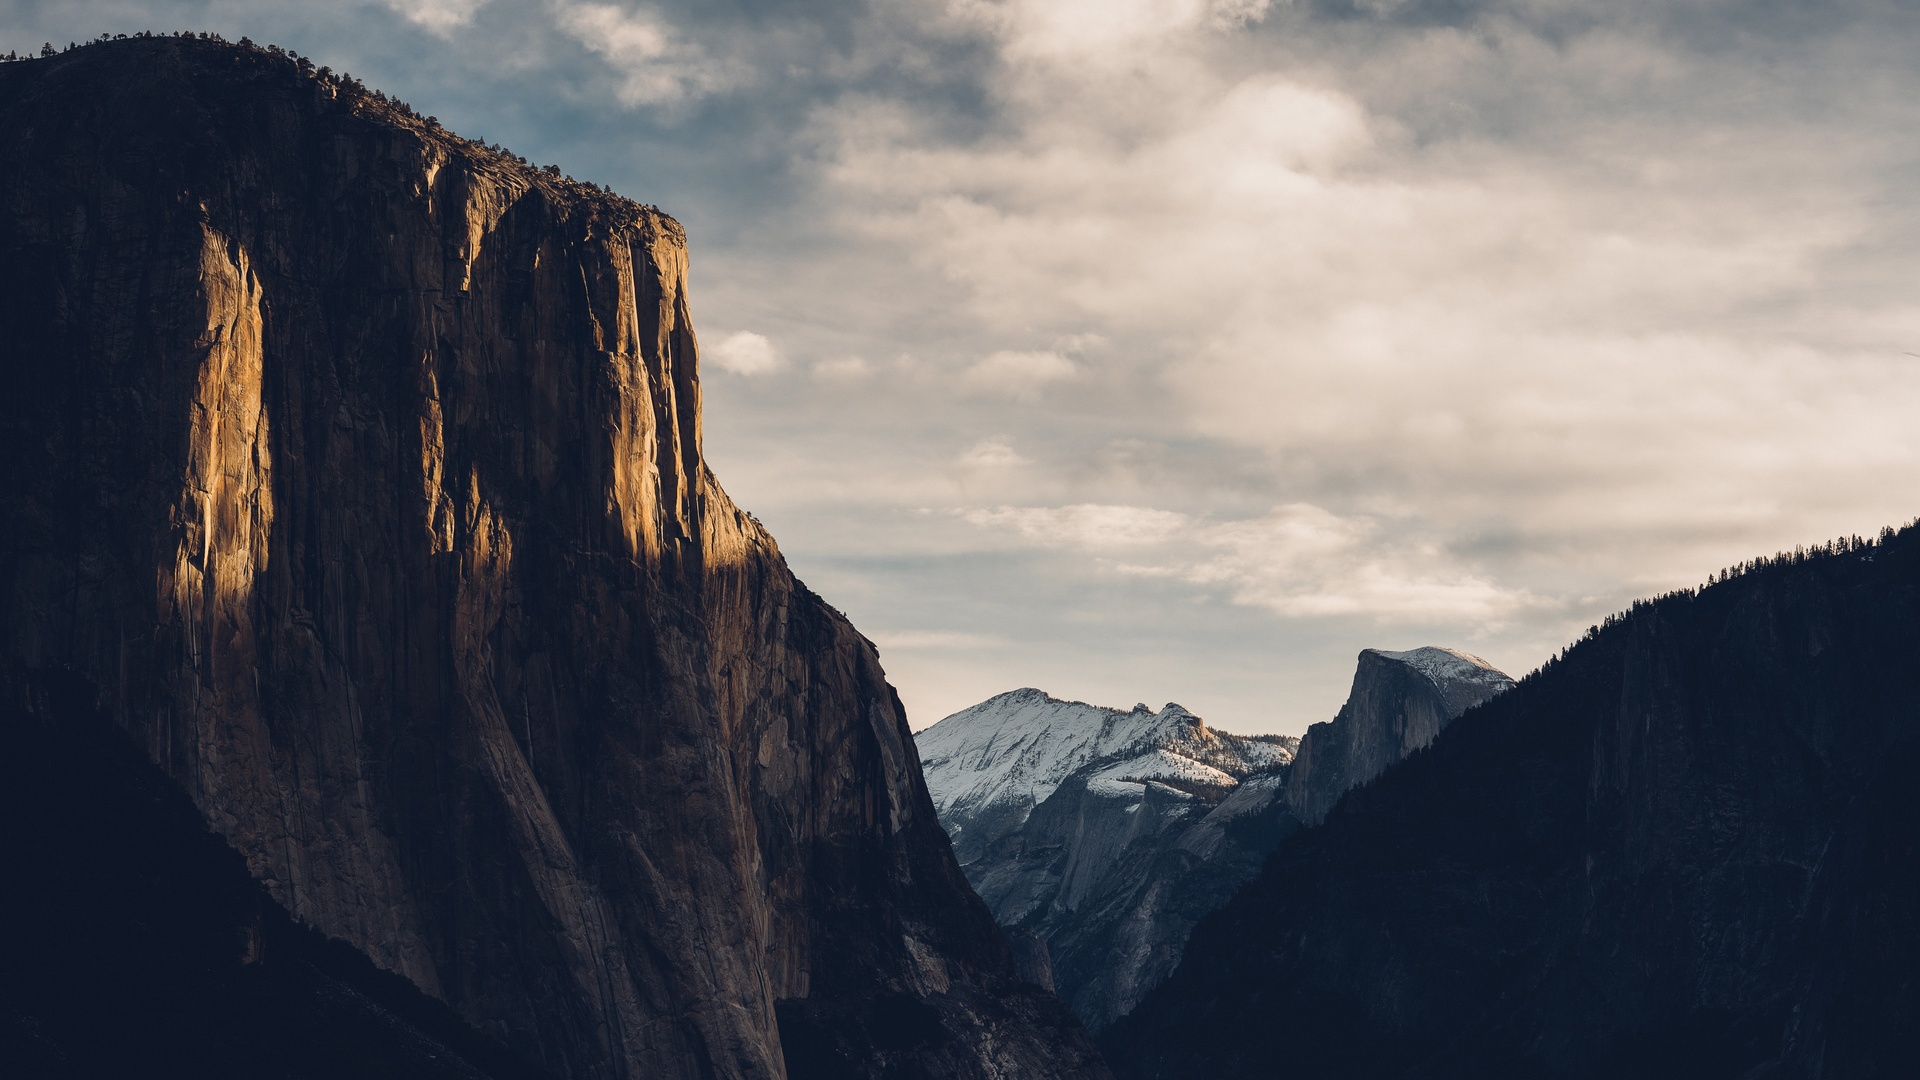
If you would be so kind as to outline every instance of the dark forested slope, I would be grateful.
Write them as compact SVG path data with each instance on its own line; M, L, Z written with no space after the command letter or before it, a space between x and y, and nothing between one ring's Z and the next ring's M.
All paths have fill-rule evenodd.
M1323 825L1282 843L1260 878L1196 930L1178 972L1106 1037L1112 1061L1132 1077L1863 1077L1919 1075L1920 789L1920 529L1761 563L1705 588L1634 605L1508 692L1462 717L1423 752L1342 800Z

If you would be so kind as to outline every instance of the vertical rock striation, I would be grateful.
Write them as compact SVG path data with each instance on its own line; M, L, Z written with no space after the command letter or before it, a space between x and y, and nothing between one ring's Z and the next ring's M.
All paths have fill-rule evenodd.
M361 89L270 52L190 39L139 39L0 67L0 310L8 391L1 413L4 678L14 699L50 671L86 681L100 709L140 743L295 917L351 943L534 1059L576 1077L1095 1076L1103 1072L1064 1006L1016 977L1012 952L960 875L925 791L905 719L866 639L790 575L772 539L729 501L701 459L699 387L682 230L667 216L460 139Z

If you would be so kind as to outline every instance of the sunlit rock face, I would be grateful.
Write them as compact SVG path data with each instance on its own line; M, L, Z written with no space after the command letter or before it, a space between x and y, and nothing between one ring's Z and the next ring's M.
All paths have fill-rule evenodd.
M348 942L559 1074L579 1077L1104 1076L1066 1007L1017 976L1013 953L960 873L928 799L905 718L867 640L791 575L770 536L728 500L701 458L699 381L681 228L662 213L528 166L274 53L191 40L118 41L0 68L0 311L8 392L0 411L5 678L16 688L51 670L84 680L101 709L144 747L294 916Z
M1425 648L1403 653L1362 652L1349 701L1334 722L1313 726L1305 743L1288 738L1248 738L1215 731L1178 705L1125 711L1054 699L1033 688L1006 693L945 719L917 736L929 787L965 870L1002 925L1035 931L1045 940L1053 983L1095 1031L1127 1012L1175 969L1191 928L1253 876L1274 846L1353 785L1370 779L1426 742L1462 712L1512 684L1482 661L1451 649ZM1318 768L1303 770L1310 746Z
M1118 1072L1143 1078L1272 1077L1277 1054L1301 1080L1436 1077L1635 1077L1859 1078L1920 1075L1912 1021L1920 1012L1920 784L1920 528L1854 542L1763 564L1705 588L1648 601L1609 621L1523 682L1452 723L1428 747L1338 802L1320 825L1283 840L1258 878L1194 930L1180 970L1105 1035Z

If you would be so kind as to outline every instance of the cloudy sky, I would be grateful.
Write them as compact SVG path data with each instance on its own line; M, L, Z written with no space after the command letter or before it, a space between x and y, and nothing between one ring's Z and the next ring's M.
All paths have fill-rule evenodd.
M1920 4L1866 0L749 0L206 0L4 0L0 51L139 30L208 29L285 45L397 95L456 129L666 208L688 225L705 366L707 453L732 495L769 525L798 572L876 641L917 725L1022 684L1107 705L1177 700L1229 730L1297 732L1338 709L1359 648L1453 644L1519 675L1631 597L1686 586L1745 557L1913 519L1920 505Z

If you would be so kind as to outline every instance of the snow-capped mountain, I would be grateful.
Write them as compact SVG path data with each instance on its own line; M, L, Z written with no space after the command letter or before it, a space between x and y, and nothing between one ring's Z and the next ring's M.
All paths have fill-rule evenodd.
M1514 681L1482 658L1456 649L1430 646L1407 651L1366 650L1388 660L1399 662L1417 671L1429 681L1437 692L1462 710L1514 685Z
M916 736L930 794L969 879L1003 926L1039 935L1055 986L1095 1031L1125 1013L1176 967L1191 927L1257 873L1267 854L1290 832L1321 819L1338 796L1422 746L1459 713L1513 684L1505 675L1468 653L1431 647L1402 652L1362 651L1348 701L1333 722L1313 725L1304 741L1275 736L1245 737L1214 730L1182 707L1115 709L1056 699L1034 688L1012 691L950 716Z
M991 843L1023 825L1035 807L1051 796L1069 777L1089 767L1084 781L1103 795L1137 805L1151 782L1184 792L1230 792L1246 775L1290 761L1298 740L1282 737L1249 738L1215 731L1178 704L1170 703L1156 713L1141 703L1126 711L1054 698L1037 689L1025 688L1005 693L943 719L915 737L933 804L965 864Z

